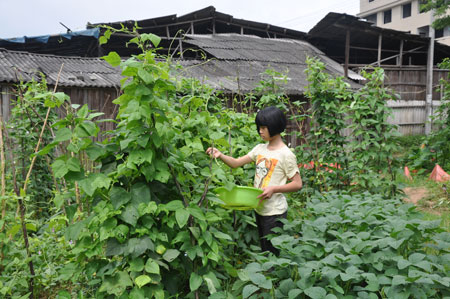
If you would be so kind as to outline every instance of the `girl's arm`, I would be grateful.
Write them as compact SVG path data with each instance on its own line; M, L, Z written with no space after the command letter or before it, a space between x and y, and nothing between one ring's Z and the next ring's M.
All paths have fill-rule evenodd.
M252 162L251 158L247 155L243 156L239 158L234 158L230 156L228 156L224 154L217 149L212 147L211 147L206 150L206 153L213 157L214 158L219 158L227 165L232 168L236 168Z
M258 196L258 198L265 199L266 199L270 198L273 194L274 193L285 193L297 191L302 188L302 181L299 173L298 172L293 176L295 177L291 178L289 183L284 185L278 186L270 186L263 188L263 193Z

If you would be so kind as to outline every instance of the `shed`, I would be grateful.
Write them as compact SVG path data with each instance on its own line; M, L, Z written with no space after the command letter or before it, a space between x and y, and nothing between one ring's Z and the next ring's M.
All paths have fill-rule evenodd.
M114 107L110 101L118 97L120 90L120 79L122 78L118 69L112 67L103 60L99 58L93 58L71 57L30 53L26 52L0 49L0 94L1 98L0 111L0 115L7 120L9 116L10 108L10 100L13 95L12 90L15 84L21 81L29 81L33 79L39 79L42 72L45 76L48 84L51 88L55 85L60 71L61 70L58 83L58 90L63 92L70 96L73 104L74 103L83 105L87 103L90 109L101 111L109 116L114 114ZM103 129L111 129L113 124L103 123Z
M319 50L307 42L298 40L265 38L254 36L235 34L214 34L212 35L189 35L183 40L183 44L194 46L196 50L201 49L207 56L207 61L195 60L180 60L181 65L187 66L198 65L193 68L188 68L186 72L191 76L195 77L207 83L216 89L222 90L226 93L238 94L252 92L261 79L261 75L268 69L272 69L276 71L287 75L287 84L283 88L289 96L302 96L308 83L306 71L307 65L305 61L307 57L316 57L325 63L326 71L333 76L344 76L343 67L328 57ZM365 79L354 72L350 72L350 77L356 81ZM359 84L351 80L346 81L354 88L360 88Z

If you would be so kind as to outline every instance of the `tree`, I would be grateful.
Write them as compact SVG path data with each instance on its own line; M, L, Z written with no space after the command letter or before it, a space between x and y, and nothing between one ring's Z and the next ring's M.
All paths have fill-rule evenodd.
M421 5L421 9L425 11L433 11L434 19L433 24L432 22L432 27L436 29L441 29L447 27L445 26L450 26L450 16L447 12L450 7L450 1L446 0L427 0Z

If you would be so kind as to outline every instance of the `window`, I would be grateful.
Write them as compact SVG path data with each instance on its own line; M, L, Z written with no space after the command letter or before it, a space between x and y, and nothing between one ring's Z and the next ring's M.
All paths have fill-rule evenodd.
M389 10L384 11L384 24L390 23L392 20L392 11L391 9Z
M373 2L375 0L369 0L369 2Z
M428 37L429 35L429 26L422 26L424 27L420 27L416 30L418 30L418 34L423 37Z
M441 29L436 29L435 32L435 38L440 38L444 36L444 30L443 28Z
M370 15L364 18L367 20L367 21L372 23L376 25L377 23L377 14L373 14L371 15Z
M402 5L403 17L403 18L407 18L411 16L411 3L409 3Z

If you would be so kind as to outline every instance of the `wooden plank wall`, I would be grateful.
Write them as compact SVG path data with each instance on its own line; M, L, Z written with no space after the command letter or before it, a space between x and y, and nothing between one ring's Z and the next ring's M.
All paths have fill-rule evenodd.
M388 104L393 110L393 115L389 120L390 123L398 125L399 132L403 135L410 135L425 134L426 110L425 111L426 97L426 67L416 67L414 68L403 68L399 69L393 68L385 68L385 86L392 88L399 97L399 101L389 101ZM435 69L433 73L433 111L439 106L442 93L438 90L441 86L440 80L448 77L448 70Z
M12 93L11 86L6 84L0 84L0 117L1 115L4 121L8 121L10 113L10 100L12 96Z
M87 104L90 110L93 110L97 112L104 112L104 115L98 118L103 119L115 119L118 111L118 106L112 103L113 100L117 98L120 94L120 90L112 88L67 88L61 88L59 91L63 92L69 96L72 104L78 104L82 106L85 104ZM103 122L99 124L101 131L111 130L114 128L114 124L111 122Z
M97 119L115 119L118 107L111 102L120 95L120 91L113 88L79 88L71 87L69 88L60 88L57 90L63 92L69 96L72 104L77 104L82 105L87 104L90 110L94 110L97 112L102 112L106 114L102 115ZM9 119L11 98L13 98L12 85L4 84L0 84L0 114L6 122ZM108 130L112 130L115 125L111 122L98 123L102 131ZM49 86L49 90L53 90L54 86ZM62 116L64 113L62 109L59 112Z

